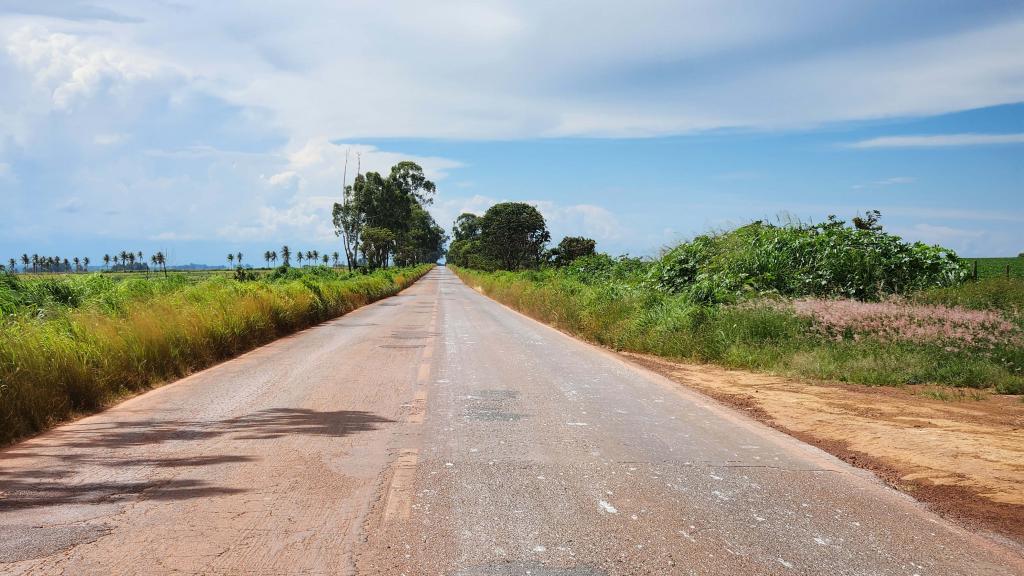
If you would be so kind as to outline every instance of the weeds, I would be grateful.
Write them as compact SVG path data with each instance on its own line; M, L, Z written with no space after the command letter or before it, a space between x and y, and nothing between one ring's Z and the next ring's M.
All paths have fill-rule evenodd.
M997 314L935 308L895 312L886 304L855 303L902 315L902 323L891 329L883 317L858 319L857 314L829 316L831 334L823 333L815 314L800 314L784 301L753 297L737 305L709 305L687 293L667 294L637 281L605 281L616 276L613 258L603 266L591 259L558 271L514 272L485 272L453 268L469 285L480 286L485 294L535 318L595 342L618 349L790 375L872 385L936 384L977 389L991 388L1000 393L1024 393L1024 351L1020 344L1020 331ZM944 338L930 339L931 334L946 335L946 330L962 339L954 350ZM590 283L579 277L586 266L602 279ZM849 306L828 301L817 301L810 309ZM921 328L914 323L922 319L935 325Z

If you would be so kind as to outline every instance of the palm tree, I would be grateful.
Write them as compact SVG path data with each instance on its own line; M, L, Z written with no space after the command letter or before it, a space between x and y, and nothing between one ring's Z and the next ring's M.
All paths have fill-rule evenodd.
M167 275L165 263L165 258L164 254L159 250L153 257L153 262L164 272L165 278Z
M126 251L122 250L119 255L120 256L120 260L122 267L126 267L128 260L128 255Z
M236 255L236 260L239 267L241 267L242 266L243 254L242 252L238 252Z
M287 245L283 245L281 252L281 256L282 260L284 266L289 266L291 253L289 248Z
M73 260L75 267L75 272L79 272L80 270L80 258L78 257L74 257Z
M312 251L311 250L306 252L306 257L307 261L314 262L315 262L316 258L316 254Z
M304 254L302 251L298 251L296 255L296 258L300 267L302 266L302 262L304 258Z
M31 258L32 267L32 271L35 272L39 266L40 264L40 258L37 254L33 254Z
M109 268L109 263L110 265L111 258L109 254L104 254L103 258L104 266L105 268Z
M229 268L231 267L235 258L235 256L232 252L227 255L227 260L229 263Z
M9 269L11 273L15 273L16 271L17 266L17 262L15 258L10 258L9 261Z
M332 253L332 258L334 267L338 267L339 263L339 258L340 260L339 253L336 251Z
M27 254L23 253L21 257L21 261L23 265L23 271L27 270L30 260L29 256Z
M136 257L135 253L133 253L129 252L127 255L131 268L134 269L135 264L136 260Z
M63 258L63 270L66 272L71 270L70 262L67 258Z
M268 250L264 252L263 256L268 268L270 267L271 254L269 250Z
M322 261L325 266L329 263L329 259L330 259L329 255L325 254L323 254L322 257Z

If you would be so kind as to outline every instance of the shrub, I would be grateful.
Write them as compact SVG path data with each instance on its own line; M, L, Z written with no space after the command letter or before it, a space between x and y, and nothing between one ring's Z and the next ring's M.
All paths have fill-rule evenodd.
M887 294L905 294L928 287L954 285L966 279L967 269L952 251L936 246L904 243L899 237L874 229L849 228L841 221L831 218L824 223L816 225L794 225L776 226L758 222L725 233L702 235L667 252L650 270L648 282L658 289L673 293L689 293L696 299L707 302L728 302L749 294L777 294L791 296L843 297L864 300L876 300Z

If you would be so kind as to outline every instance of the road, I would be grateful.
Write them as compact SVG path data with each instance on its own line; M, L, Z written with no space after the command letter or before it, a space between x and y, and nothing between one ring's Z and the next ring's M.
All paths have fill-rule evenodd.
M504 308L465 286L441 267L401 294L287 338L0 452L0 572L7 574L427 574L457 575L782 574L1024 575L1022 560L1010 550L945 522L867 474L664 379Z

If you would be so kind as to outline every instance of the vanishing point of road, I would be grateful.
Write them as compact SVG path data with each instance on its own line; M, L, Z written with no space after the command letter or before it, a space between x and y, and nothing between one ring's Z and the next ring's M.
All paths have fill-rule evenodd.
M1014 551L948 523L871 476L680 386L509 310L463 285L452 273L440 267L403 293L271 344L0 452L0 574L295 574L480 575L761 574L1024 575L1024 564Z

